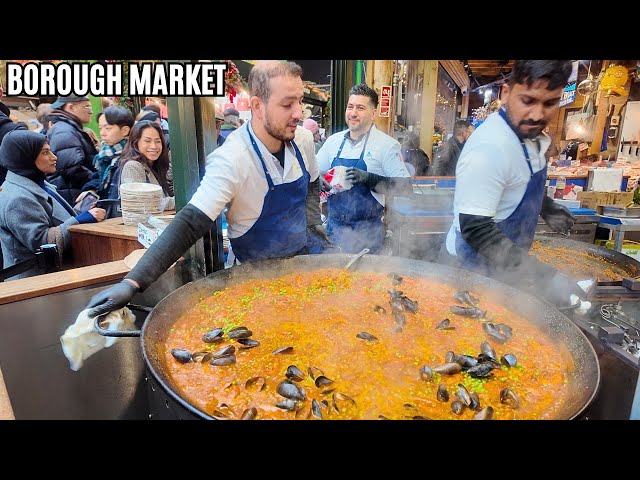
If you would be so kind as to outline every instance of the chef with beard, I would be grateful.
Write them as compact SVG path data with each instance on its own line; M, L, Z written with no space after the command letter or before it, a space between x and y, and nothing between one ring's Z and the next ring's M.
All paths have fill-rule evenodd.
M552 118L556 118L562 93L572 71L571 60L516 60L509 81L502 85L501 98L503 105L498 111L490 115L465 144L456 167L456 185L454 201L454 221L446 239L446 252L441 252L441 261L499 279L509 284L527 288L532 287L549 301L560 306L568 306L571 295L583 296L584 292L575 282L552 267L539 261L527 253L533 242L539 214L554 231L565 233L573 226L574 218L567 208L556 203L544 193L547 175L545 153L550 144L550 139L543 131Z

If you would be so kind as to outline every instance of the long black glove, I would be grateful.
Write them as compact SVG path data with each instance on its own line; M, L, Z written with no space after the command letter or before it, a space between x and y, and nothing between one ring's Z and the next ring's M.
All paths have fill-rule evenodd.
M460 214L459 218L462 237L473 249L486 258L496 271L496 277L503 282L541 295L551 303L561 306L568 306L570 302L570 295L574 294L584 300L585 292L572 280L559 272L554 268L538 260L528 252L511 241L498 227L491 217L464 214Z
M345 178L355 184L362 183L366 185L369 189L385 195L400 196L409 196L412 192L412 185L410 177L388 177L361 170L353 167L346 168Z
M308 229L314 234L318 236L323 239L323 240L329 244L333 244L325 228L322 224L316 224L318 225L314 225L308 226Z
M89 315L91 318L123 308L128 304L139 290L129 281L123 280L117 284L106 289L93 296L87 306L87 308L90 308Z
M543 199L543 203L540 215L554 232L567 234L575 223L576 218L566 207L555 202L549 197L545 195Z

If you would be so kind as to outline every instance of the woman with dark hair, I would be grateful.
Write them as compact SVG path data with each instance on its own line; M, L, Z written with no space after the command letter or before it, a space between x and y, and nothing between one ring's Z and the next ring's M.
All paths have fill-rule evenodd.
M0 238L5 268L12 266L35 257L37 250L44 244L56 243L61 258L70 247L70 237L67 227L80 223L92 223L104 220L106 211L100 208L93 208L76 216L74 210L56 191L56 187L45 181L46 174L56 173L57 157L51 150L46 137L39 133L15 129L4 137L0 151L0 164L8 170L0 200ZM35 266L31 270L15 276L11 280L45 273Z
M172 211L175 207L175 200L169 175L170 165L169 153L165 142L161 127L153 121L144 120L135 124L129 136L129 140L124 149L120 158L121 178L121 184L135 182L149 183L161 186L165 197L168 197L168 202L164 209Z

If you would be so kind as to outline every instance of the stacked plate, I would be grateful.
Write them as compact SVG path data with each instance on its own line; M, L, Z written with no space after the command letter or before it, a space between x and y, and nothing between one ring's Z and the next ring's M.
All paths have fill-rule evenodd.
M120 185L121 204L123 220L125 225L131 225L135 226L139 223L146 223L149 216L152 215L156 216L162 214L165 202L162 188L158 185L133 182Z

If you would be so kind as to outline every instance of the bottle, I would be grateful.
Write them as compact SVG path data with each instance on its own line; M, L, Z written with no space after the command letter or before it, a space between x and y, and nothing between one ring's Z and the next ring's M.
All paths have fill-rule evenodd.
M556 181L556 188L554 198L561 199L563 199L565 184L566 186L566 178L563 176L558 176L557 180Z

